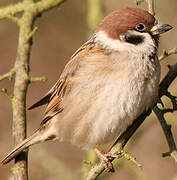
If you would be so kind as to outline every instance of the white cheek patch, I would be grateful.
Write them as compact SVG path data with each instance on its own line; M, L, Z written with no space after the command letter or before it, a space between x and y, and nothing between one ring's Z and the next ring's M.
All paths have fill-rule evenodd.
M95 41L100 44L103 48L110 50L119 51L124 51L137 54L152 54L154 52L155 48L155 44L150 34L146 33L133 32L135 36L136 35L143 35L144 37L144 41L140 44L136 45L115 39L110 38L104 31L100 31L96 33L96 36ZM120 38L121 40L121 37Z

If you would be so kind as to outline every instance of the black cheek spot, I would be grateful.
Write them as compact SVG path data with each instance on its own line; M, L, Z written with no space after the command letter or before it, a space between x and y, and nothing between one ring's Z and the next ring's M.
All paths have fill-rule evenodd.
M142 43L144 39L142 36L135 35L131 35L125 34L125 41L129 43L137 45Z

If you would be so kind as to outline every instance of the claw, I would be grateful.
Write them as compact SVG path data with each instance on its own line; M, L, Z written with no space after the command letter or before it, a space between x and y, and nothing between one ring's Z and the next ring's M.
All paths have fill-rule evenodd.
M97 154L99 158L101 163L103 163L105 167L108 172L113 172L111 173L115 172L112 162L113 159L116 158L120 158L120 155L113 154L109 153L104 153L104 152L99 150L99 149L96 148L94 149Z

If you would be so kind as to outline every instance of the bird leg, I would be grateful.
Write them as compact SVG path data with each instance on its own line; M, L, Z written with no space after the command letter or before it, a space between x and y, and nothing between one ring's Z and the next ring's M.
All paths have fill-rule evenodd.
M120 158L120 155L108 153L106 153L102 151L97 148L94 148L94 149L100 160L100 163L103 163L107 171L108 170L110 172L115 172L112 162L113 159L116 158Z

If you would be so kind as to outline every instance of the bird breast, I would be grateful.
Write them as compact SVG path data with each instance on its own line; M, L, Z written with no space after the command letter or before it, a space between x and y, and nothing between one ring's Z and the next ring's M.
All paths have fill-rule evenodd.
M58 136L61 141L68 141L81 147L86 148L104 144L110 141L114 141L122 132L126 130L128 126L132 124L133 120L146 109L152 106L156 99L158 91L158 86L160 74L160 68L158 60L151 61L141 57L130 57L129 55L117 53L107 55L98 53L87 58L80 62L80 65L77 71L71 79L71 90L67 97L64 98L62 104L64 110L54 118L57 122Z

